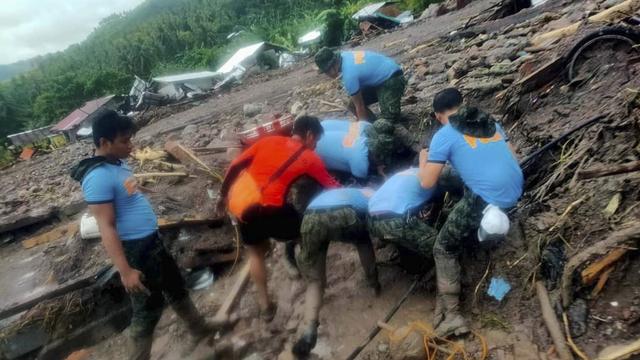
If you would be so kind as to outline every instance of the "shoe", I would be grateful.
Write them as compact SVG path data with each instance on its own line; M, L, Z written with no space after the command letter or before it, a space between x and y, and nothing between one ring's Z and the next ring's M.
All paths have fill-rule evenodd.
M130 336L127 340L127 360L149 360L152 346L153 338L152 336L144 337L132 337Z
M437 336L444 338L453 335L457 336L461 336L469 333L470 331L467 325L465 318L461 314L457 313L447 313L444 319L434 330Z
M439 294L436 298L436 303L433 320L432 322L434 327L437 328L442 321L444 320L445 316L445 308L441 298Z
M294 345L292 349L292 353L298 357L304 357L308 356L311 351L315 346L317 342L318 323L315 322L309 326L297 340Z

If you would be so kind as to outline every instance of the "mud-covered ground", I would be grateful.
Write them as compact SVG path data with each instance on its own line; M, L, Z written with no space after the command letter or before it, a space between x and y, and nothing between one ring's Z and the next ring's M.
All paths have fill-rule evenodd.
M476 0L463 9L436 18L421 20L406 28L386 33L362 43L359 47L377 50L395 57L402 64L409 83L402 106L407 125L416 136L416 142L427 141L434 125L429 116L432 97L440 89L454 85L464 92L467 102L487 109L502 121L521 159L583 121L608 112L609 117L569 137L526 167L526 193L512 217L512 230L507 242L499 249L486 251L470 246L463 258L463 310L472 320L477 333L487 340L490 359L533 359L556 358L552 343L542 320L534 284L543 275L553 300L559 298L559 279L542 259L548 246L561 252L560 264L624 227L637 222L640 215L640 177L637 172L585 180L576 175L582 170L640 159L639 63L631 61L630 48L617 44L599 44L579 62L573 83L561 71L536 89L523 91L517 82L555 57L566 53L581 37L598 27L587 27L544 48L531 47L531 39L538 34L563 27L614 4L610 1L552 1L505 18L483 22L476 16L492 6L492 1ZM344 96L337 83L317 74L309 59L289 70L283 70L248 79L230 92L176 110L162 110L137 134L138 145L161 149L167 136L177 136L186 146L204 147L232 140L234 131L251 126L257 119L243 117L243 104L263 103L263 113L291 111L292 107L323 116L344 116ZM354 249L346 244L331 245L328 261L328 283L321 318L319 342L312 359L342 359L353 351L416 278L399 268L393 248L377 248L383 292L377 299L366 286ZM575 343L591 358L606 346L635 340L640 330L640 294L637 256L632 250L615 265L601 294L593 297L590 286L573 288L572 301L586 304L587 312L569 314ZM281 262L282 249L277 245L269 259L270 288L279 305L275 320L269 325L260 320L251 285L236 309L241 319L232 332L221 339L244 344L243 358L253 355L252 359L277 359L295 337L302 314L304 282L289 277ZM215 190L217 182L198 175L177 181L164 179L147 185L158 192L150 196L157 211L163 215L213 211L207 188ZM389 323L400 327L414 321L430 322L435 293L433 280L423 281ZM155 336L153 359L180 359L186 331L171 311L166 311ZM193 294L201 310L212 316L235 280L228 270L219 272L213 287ZM194 242L233 242L233 232L228 225L218 228L183 229L182 238ZM91 348L90 359L122 358L124 336L118 335ZM362 359L391 359L389 338L383 330L362 353ZM489 278L503 277L513 288L501 304L486 295ZM227 164L224 154L201 156L209 166L222 171ZM480 353L479 337L473 336L461 341L475 359ZM191 250L176 239L171 246L178 257ZM47 254L74 253L57 243ZM197 359L211 352L203 344L191 358ZM23 163L10 176L31 171ZM619 201L611 213L604 212L614 197ZM152 171L146 167L132 161L137 170ZM75 268L84 268L81 260ZM474 25L463 31L466 23Z

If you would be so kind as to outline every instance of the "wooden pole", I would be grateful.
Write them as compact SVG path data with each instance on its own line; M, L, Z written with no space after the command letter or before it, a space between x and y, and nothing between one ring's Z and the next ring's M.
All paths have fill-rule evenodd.
M595 167L590 169L584 170L579 172L578 177L580 179L588 179L606 176L631 172L640 171L640 161L634 161L623 164L605 166L599 167Z
M556 316L550 303L549 296L546 288L541 281L537 281L536 286L537 294L540 304L543 319L552 339L558 354L561 360L574 360L573 356L566 343L560 325Z

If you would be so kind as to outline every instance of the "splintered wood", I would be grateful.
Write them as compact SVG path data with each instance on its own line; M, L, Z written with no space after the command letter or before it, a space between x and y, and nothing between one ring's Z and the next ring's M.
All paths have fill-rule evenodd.
M27 249L43 244L60 239L65 236L69 237L74 235L78 231L79 227L78 222L75 222L63 225L62 225L44 233L23 241L22 246Z

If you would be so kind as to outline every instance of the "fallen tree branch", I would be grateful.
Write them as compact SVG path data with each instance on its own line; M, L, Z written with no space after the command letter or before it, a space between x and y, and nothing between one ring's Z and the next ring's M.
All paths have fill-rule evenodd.
M567 342L570 347L575 354L583 360L590 360L579 348L572 339L570 331L568 317L566 313L567 312L563 312L562 317L563 317L564 327L566 335Z
M585 262L596 256L608 253L610 249L622 246L633 240L640 238L640 224L635 223L610 235L607 239L597 242L591 246L584 249L579 253L570 258L565 267L561 279L561 294L563 306L565 309L572 303L572 283L574 271Z
M181 172L169 172L165 173L161 172L150 172L152 173L147 173L135 174L134 176L139 179L149 178L156 177L187 177L188 175L187 173Z
M640 171L640 161L634 161L623 164L597 167L581 171L577 174L579 179L589 179L612 175L625 173L637 171Z
M552 339L558 354L561 360L572 360L574 359L568 348L564 338L557 318L554 312L550 302L548 293L542 281L536 281L536 289L541 309L543 319Z
M640 352L640 339L626 345L620 345L610 346L601 351L596 360L618 360L627 359L631 356L639 352Z
M250 263L248 260L238 274L235 282L233 286L229 292L222 305L217 312L215 316L218 319L225 319L229 317L230 312L240 296L245 287L247 283L249 278L250 268Z

